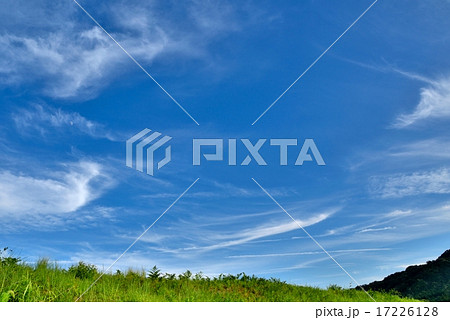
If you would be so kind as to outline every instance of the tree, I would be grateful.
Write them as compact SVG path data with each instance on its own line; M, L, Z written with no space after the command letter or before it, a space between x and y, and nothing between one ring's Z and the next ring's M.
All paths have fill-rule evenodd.
M156 265L148 272L148 278L150 278L152 280L157 280L161 278L161 273L160 269L157 268Z

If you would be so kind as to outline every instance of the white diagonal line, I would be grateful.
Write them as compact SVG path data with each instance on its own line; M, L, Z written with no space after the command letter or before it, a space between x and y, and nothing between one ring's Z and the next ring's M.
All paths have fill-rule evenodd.
M184 190L184 192L180 194L162 214L141 234L136 239L106 270L102 272L98 278L74 301L77 302L101 279L105 273L106 273L129 251L158 221L190 190L199 179L198 177L188 188Z
M359 287L369 296L372 301L376 302L376 301L349 273L341 266L321 244L312 236L307 231L303 226L299 223L280 205L276 199L274 199L272 195L265 189L253 178L251 179L260 187L262 191L266 193L272 201L292 219L298 226L300 228L305 232L310 239L314 241L319 248L326 254L330 257L329 258L335 262L357 285Z
M78 6L107 36L112 39L127 56L152 80L159 86L168 97L198 125L200 125L185 108L170 94L169 94L155 78L147 72L147 71L134 57L123 48L121 44L116 41L114 37L109 33L86 11L84 7L79 4L76 0L73 0Z
M375 0L350 26L324 51L312 64L310 64L308 68L289 86L271 105L252 123L252 126L274 106L291 88L324 56L349 30L375 5L378 1L379 0Z

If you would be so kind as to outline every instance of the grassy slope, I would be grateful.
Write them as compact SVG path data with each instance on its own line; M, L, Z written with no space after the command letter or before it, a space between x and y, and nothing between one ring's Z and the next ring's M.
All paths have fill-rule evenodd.
M211 279L196 277L179 276L173 279L161 278L152 280L145 277L145 273L129 272L125 274L114 275L105 274L92 289L82 297L82 301L370 301L366 294L359 290L334 287L326 290L317 288L290 285L274 279L270 280L254 277L242 276L223 276L218 279ZM82 273L64 270L58 267L49 265L46 261L41 261L35 267L23 264L10 265L0 264L0 301L73 301L88 288L98 275L97 271L81 269ZM404 299L394 295L376 292L370 293L378 301L414 301L410 299Z

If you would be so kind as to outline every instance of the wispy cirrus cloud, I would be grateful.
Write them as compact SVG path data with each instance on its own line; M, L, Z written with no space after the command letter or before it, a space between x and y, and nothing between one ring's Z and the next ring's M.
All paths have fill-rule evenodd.
M292 222L282 224L266 226L261 226L256 228L240 231L239 233L235 233L226 235L219 237L222 239L224 238L229 240L210 246L204 248L207 249L214 249L238 245L262 238L285 233L295 230L299 228L296 222L292 221ZM302 221L297 219L297 222L304 227L307 227L321 222L329 217L332 214L328 212L319 214Z
M69 112L49 107L45 107L36 103L31 109L20 109L11 116L19 133L37 132L43 136L47 135L50 130L75 130L80 133L88 135L94 138L103 138L112 141L116 141L120 139L113 133L107 130L104 125L88 119L75 112Z
M393 230L397 228L396 227L388 226L387 227L377 228L366 228L362 230L359 231L359 233L373 232L377 232L389 230Z
M29 82L35 83L37 79L41 80L42 89L45 94L52 97L63 98L73 97L82 94L86 96L92 96L97 90L108 82L106 78L119 66L114 66L121 61L121 55L101 32L97 27L78 33L76 29L68 30L64 26L61 30L50 31L44 35L34 37L8 34L0 35L0 55L4 61L0 67L0 71L3 75L2 82L7 85L15 85ZM69 36L72 34L77 35L75 39Z
M370 70L385 73L394 73L406 78L422 82L426 85L420 89L420 99L414 110L409 113L400 114L391 125L392 128L401 129L408 127L422 121L433 119L450 118L450 76L441 77L436 79L412 72L403 70L384 61L383 65L370 64L352 60L351 59L341 58L342 60Z
M185 255L191 253L202 253L251 243L261 239L290 232L294 230L299 230L299 226L294 222L281 223L273 222L269 224L263 224L258 226L220 234L206 230L202 230L201 235L201 239L197 239L200 245L173 249L163 248L153 248L157 250L168 253ZM339 209L330 209L329 211L313 214L308 219L297 219L296 221L304 227L308 227L319 223L325 220L335 213ZM145 239L141 239L145 242L153 242ZM202 245L200 243L206 243L211 243Z
M37 177L24 175L7 171L0 171L0 216L9 217L25 217L31 215L65 214L77 211L101 195L113 182L112 178L107 175L100 164L88 161L81 161L78 163L65 164L66 170L48 172L45 177Z
M388 176L375 176L370 179L370 192L374 195L383 198L396 198L424 194L446 194L450 193L450 171L446 168L430 171L422 171L409 174L396 174Z
M95 96L98 91L127 70L136 68L127 55L71 1L53 6L49 6L44 3L35 3L31 4L27 1L16 1L13 6L5 3L7 16L0 20L0 25L4 31L0 33L0 83L4 85L21 85L25 83L39 84L44 94L57 98L72 98L85 99ZM92 5L86 4L86 7L122 46L143 65L148 66L158 58L167 58L174 55L194 58L207 57L207 44L222 33L230 32L238 28L235 9L231 6L212 1L195 1L177 5L184 14L177 16L172 16L155 2L146 3L130 1L125 4L120 1L110 1L108 5L99 3ZM184 19L189 28L179 28L179 19Z
M388 217L399 217L409 215L412 213L412 210L397 210L399 209L392 211L385 216Z
M400 129L405 128L421 121L429 119L450 118L450 78L449 77L434 81L427 86L422 88L420 94L420 101L413 112L399 115L392 126L395 128Z

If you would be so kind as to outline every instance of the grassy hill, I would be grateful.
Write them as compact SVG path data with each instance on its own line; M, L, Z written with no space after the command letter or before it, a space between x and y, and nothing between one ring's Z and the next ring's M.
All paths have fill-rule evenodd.
M376 281L364 286L365 290L372 290L389 292L394 291L398 292L401 296L419 299L425 299L431 301L450 301L450 250L447 250L438 258L423 265L410 266L404 271L395 273L385 278L381 281Z
M200 274L194 275L187 271L182 275L162 274L156 267L148 273L131 271L125 273L105 274L83 297L80 301L370 301L366 294L361 290L345 289L335 286L325 289L293 285L274 279L267 279L241 274L236 276L230 275L222 275L216 278L205 277ZM87 264L81 263L66 270L42 260L34 265L27 265L14 258L2 258L0 262L0 301L73 301L83 293L99 275L95 267ZM414 301L408 298L401 298L397 295L375 292L370 293L378 301Z

